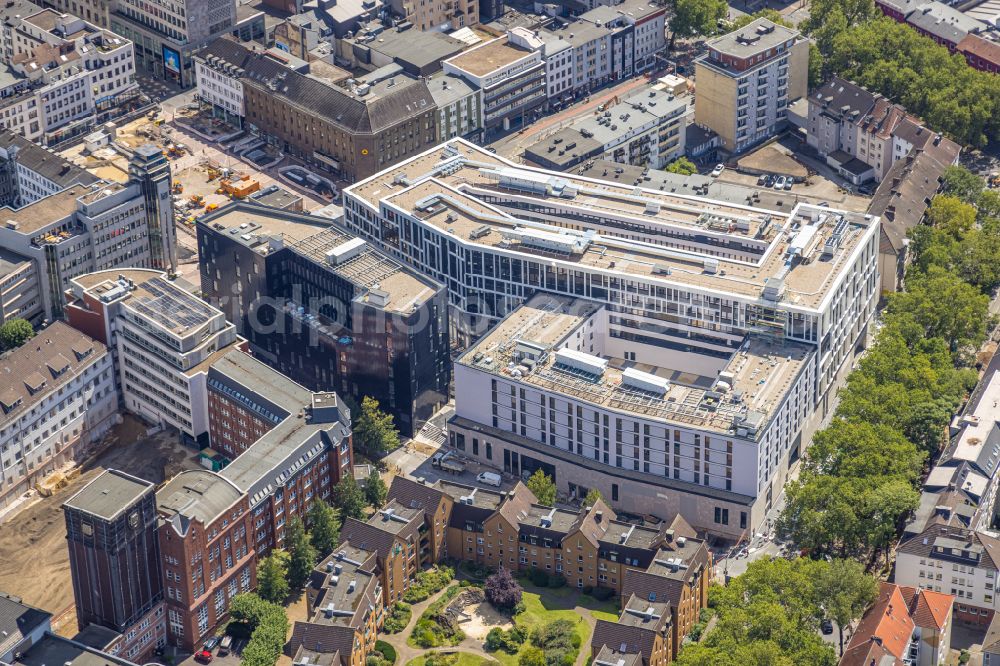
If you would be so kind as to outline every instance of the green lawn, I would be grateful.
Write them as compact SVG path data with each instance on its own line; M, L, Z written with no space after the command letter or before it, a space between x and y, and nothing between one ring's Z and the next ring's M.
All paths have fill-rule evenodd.
M483 658L477 655L465 652L456 652L454 661L448 659L448 666L497 666L497 662ZM408 662L405 666L425 666L429 655L423 655Z
M573 609L578 606L589 610L595 618L616 621L619 615L615 603L598 601L570 587L554 588L540 588L533 586L527 579L519 579L524 590L522 599L526 610L515 618L515 623L529 633L534 629L560 619L572 621L575 625L577 634L581 640L581 650L589 652L592 632L588 623ZM493 654L503 666L517 666L519 653L512 655L499 651ZM521 646L522 651L530 644L530 640Z

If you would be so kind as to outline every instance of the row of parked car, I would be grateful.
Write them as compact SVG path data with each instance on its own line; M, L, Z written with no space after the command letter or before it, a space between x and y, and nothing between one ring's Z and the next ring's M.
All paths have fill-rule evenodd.
M228 655L232 648L233 639L229 634L222 637L214 636L207 640L202 649L194 655L194 659L198 662L204 664L209 664L213 659L213 650L218 646L217 653L219 657L224 657Z
M776 190L790 190L794 181L792 177L782 176L775 176L771 174L765 174L758 177L757 185L767 188L772 188Z

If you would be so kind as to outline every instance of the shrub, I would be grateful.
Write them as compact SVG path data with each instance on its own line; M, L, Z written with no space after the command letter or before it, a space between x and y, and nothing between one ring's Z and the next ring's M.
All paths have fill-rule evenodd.
M487 651L496 651L501 650L510 654L516 654L519 650L526 637L523 630L517 627L511 629L506 631L498 627L494 627L487 635L485 643L485 647Z
M494 608L503 611L513 611L521 601L522 589L508 569L501 567L498 571L487 579L485 587L485 597Z
M404 630L411 618L412 612L409 605L401 602L396 602L390 609L384 622L383 631L388 634L394 634Z
M454 569L447 566L440 566L418 573L415 580L408 590L404 593L403 600L408 603L417 603L425 600L445 587L454 579Z
M535 568L531 570L529 574L529 578L534 585L538 587L547 587L549 583L549 575L543 570Z
M542 651L546 666L572 666L576 660L582 641L580 637L576 632L574 623L568 620L557 620L532 631L531 642L534 647Z
M519 666L547 666L546 656L543 651L539 648L532 646L523 651L520 656L518 662Z
M598 601L605 601L611 598L615 594L613 589L602 587L594 587L588 594Z
M377 640L375 644L375 651L380 654L385 662L390 665L395 663L397 659L397 654L394 647L385 641Z
M548 587L553 588L559 588L564 587L567 583L566 578L560 575L556 574L549 576L548 582Z

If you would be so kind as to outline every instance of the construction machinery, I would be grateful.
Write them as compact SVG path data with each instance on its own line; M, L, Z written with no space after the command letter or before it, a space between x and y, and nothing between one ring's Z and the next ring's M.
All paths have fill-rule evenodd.
M227 194L233 198L240 199L244 198L255 192L260 190L260 182L247 176L244 176L238 180L223 179L220 184L221 193Z
M171 193L176 195L183 193L183 184L176 181L172 183L171 189Z
M189 200L194 207L200 207L204 205L205 201L203 195L196 195L191 196Z

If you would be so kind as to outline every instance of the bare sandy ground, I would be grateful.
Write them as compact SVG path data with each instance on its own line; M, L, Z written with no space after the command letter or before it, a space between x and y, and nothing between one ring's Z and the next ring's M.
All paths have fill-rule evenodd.
M461 623L462 630L468 638L478 641L483 641L491 629L498 627L505 630L513 627L510 618L499 613L487 602L466 606L463 611L470 616L470 619Z
M68 612L74 602L65 539L65 526L60 505L106 468L116 468L157 483L164 481L165 473L171 476L184 469L197 467L194 450L182 446L174 435L161 434L146 438L145 426L126 416L126 421L116 429L119 443L113 445L87 464L77 478L48 498L40 498L0 525L0 591L21 597L27 603L52 612L75 632L75 615Z

